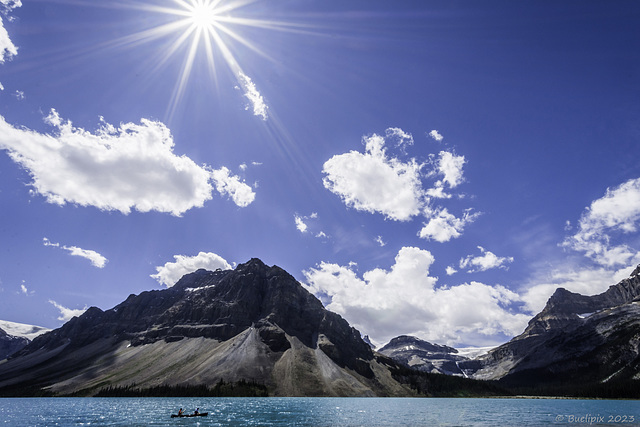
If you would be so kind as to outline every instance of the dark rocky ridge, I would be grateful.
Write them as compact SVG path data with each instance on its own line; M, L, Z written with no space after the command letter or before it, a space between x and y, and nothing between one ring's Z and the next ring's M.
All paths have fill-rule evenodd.
M27 338L10 335L7 332L0 328L0 360L4 359L25 347L31 341Z
M459 363L468 375L480 379L500 379L503 384L526 387L543 384L566 387L570 384L581 385L636 381L640 374L640 265L630 277L612 286L605 292L592 296L585 296L560 288L551 296L543 310L531 320L522 334L474 361Z
M0 387L36 387L66 393L108 385L123 386L134 377L139 385L178 384L241 379L263 383L282 395L411 395L411 391L394 380L384 366L378 363L371 348L361 339L360 334L338 315L324 309L321 302L308 292L290 275L279 267L268 267L256 258L232 270L213 272L202 270L186 275L172 288L132 295L114 308L104 311L94 307L55 330L38 337L0 366ZM160 358L156 364L147 368L148 374L137 368L153 358ZM194 366L188 368L185 360L193 360ZM194 377L186 381L185 374Z

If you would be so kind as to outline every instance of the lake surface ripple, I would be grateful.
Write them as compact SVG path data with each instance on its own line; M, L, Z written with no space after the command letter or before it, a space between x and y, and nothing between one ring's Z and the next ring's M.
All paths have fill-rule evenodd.
M640 425L640 401L618 400L522 399L390 398L0 398L0 424L4 426L301 426L496 426L589 425ZM210 414L206 417L186 418L170 418L181 406L187 414L197 409Z

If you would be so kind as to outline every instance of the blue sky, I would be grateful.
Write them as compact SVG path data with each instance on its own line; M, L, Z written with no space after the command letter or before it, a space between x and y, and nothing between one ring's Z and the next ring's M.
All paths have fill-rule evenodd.
M459 346L500 344L520 332L558 286L587 294L598 293L628 275L640 261L640 31L640 4L634 1L349 1L319 0L247 1L143 0L94 2L87 0L1 0L0 49L0 319L54 328L91 305L109 309L134 293L171 286L181 274L197 268L230 268L255 256L287 270L339 314L380 345L399 334L413 334L433 342Z

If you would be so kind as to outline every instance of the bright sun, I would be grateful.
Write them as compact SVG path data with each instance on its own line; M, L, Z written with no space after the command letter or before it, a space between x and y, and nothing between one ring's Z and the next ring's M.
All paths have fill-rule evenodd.
M193 24L199 29L205 29L213 26L216 22L218 17L216 12L214 3L207 1L199 1L199 2L188 5L187 9L189 12L189 18Z
M167 37L169 42L159 53L156 66L158 68L173 58L182 56L183 60L180 74L176 82L167 113L170 117L176 109L185 91L190 76L198 58L203 58L214 82L217 82L217 71L220 63L224 63L236 78L237 86L245 92L245 96L254 106L254 114L266 119L266 111L263 107L256 110L255 104L261 104L262 100L250 79L242 69L232 51L232 45L241 46L267 59L272 60L265 52L251 41L243 36L243 28L256 28L292 32L303 31L298 24L242 17L241 11L259 0L165 0L165 5L149 4L140 0L131 0L135 8L168 16L170 19L160 24L122 38L118 43L134 45Z

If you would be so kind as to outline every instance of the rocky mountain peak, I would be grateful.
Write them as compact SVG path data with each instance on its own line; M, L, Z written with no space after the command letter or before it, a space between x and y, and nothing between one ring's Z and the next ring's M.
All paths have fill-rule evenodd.
M536 335L552 329L565 327L569 324L580 320L583 315L597 312L631 302L640 298L640 264L634 271L629 278L625 279L614 285L610 286L608 290L598 295L588 296L572 292L559 287L550 298L543 310L530 321L524 335Z
M326 310L322 303L281 267L265 265L261 260L255 258L230 270L198 270L184 276L172 287L129 296L125 301L106 311L93 306L82 315L71 320L61 327L35 339L31 344L12 356L14 360L37 360L39 352L44 351L65 362L64 369L74 371L76 367L66 364L66 360L76 354L85 354L97 359L108 349L124 346L142 354L148 348L181 342L206 342L213 346L227 342L245 342L248 347L242 351L257 356L255 364L242 353L238 353L238 360L222 359L218 362L226 367L236 364L251 372L247 377L269 382L273 380L268 373L275 368L273 362L286 354L306 354L313 359L319 358L315 366L326 366L326 360L339 369L349 370L371 380L375 375L371 368L374 358L373 350L362 339L359 332L353 328L339 315Z
M379 351L383 353L392 349L399 349L406 348L424 351L434 353L457 353L458 350L449 346L434 344L413 336L402 335L394 338L387 344L380 349Z

